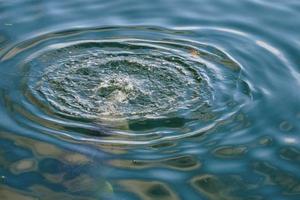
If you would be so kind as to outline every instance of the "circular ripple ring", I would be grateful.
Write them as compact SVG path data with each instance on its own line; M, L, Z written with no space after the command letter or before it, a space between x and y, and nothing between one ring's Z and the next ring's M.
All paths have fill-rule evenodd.
M155 30L147 28L104 28L89 30L79 30L47 34L21 44L1 57L8 63L11 57L21 57L23 62L17 63L19 77L19 88L12 93L7 100L22 99L23 104L18 104L13 108L18 114L17 120L25 126L30 126L42 130L48 134L68 136L75 139L114 143L134 143L139 144L185 137L205 132L216 126L218 122L225 120L237 112L243 103L235 98L235 94L243 93L239 89L241 67L232 57L215 46L181 38L177 33L165 29Z

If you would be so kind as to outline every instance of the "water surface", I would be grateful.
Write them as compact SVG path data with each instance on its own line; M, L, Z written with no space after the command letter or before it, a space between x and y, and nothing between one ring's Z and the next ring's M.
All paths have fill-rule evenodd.
M216 200L247 199L251 200L280 199L300 199L300 146L299 142L300 96L298 92L300 84L299 61L300 3L295 0L287 1L251 0L226 2L221 0L181 1L66 1L1 1L0 6L0 192L0 199L143 199L147 200L162 199L191 199Z

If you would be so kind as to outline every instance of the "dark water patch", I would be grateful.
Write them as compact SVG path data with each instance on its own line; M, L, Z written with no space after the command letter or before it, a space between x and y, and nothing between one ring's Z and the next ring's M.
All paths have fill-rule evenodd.
M299 164L300 162L300 150L292 147L285 147L280 150L280 156L284 159L288 160L293 161Z
M264 162L256 162L258 163L254 163L254 169L259 173L260 173L265 176L265 180L264 178L266 184L269 184L278 189L282 195L290 195L294 196L300 194L300 181L298 175L296 178L295 176L276 167L271 165L270 163Z
M144 199L150 200L155 199L173 200L179 199L179 198L175 191L172 191L172 190L167 184L155 181L151 181L133 180L122 180L118 183L121 185L127 190L136 194L139 198Z
M242 157L246 152L247 148L242 146L240 147L233 147L227 146L229 147L220 147L214 151L214 154L217 156L227 158L225 157L229 158Z
M125 168L134 170L137 169L153 168L162 167L170 169L181 170L185 171L194 170L200 167L202 165L194 157L190 156L177 156L179 157L174 157L166 159L150 160L111 160L110 163L113 167L114 166L121 168Z
M57 146L28 138L13 136L15 135L5 134L1 133L3 139L0 141L5 145L1 145L0 151L2 155L1 156L0 172L1 174L1 185L6 185L7 187L1 187L1 194L4 200L19 196L22 194L26 196L32 196L33 199L39 198L43 198L43 194L48 196L44 199L50 199L55 196L68 197L67 199L76 199L101 198L107 195L107 197L112 194L112 187L110 183L103 179L100 174L93 173L93 169L101 165L100 163L94 163L93 158L92 158L78 152L68 151ZM8 159L12 156L11 152L5 151L4 146L8 149L14 149L14 158L19 158L16 160ZM27 156L23 156L22 151L27 150ZM11 190L17 190L13 195ZM40 188L40 190L36 190L33 188ZM43 193L47 191L49 193Z
M238 176L234 175L217 176L209 174L204 174L199 176L194 177L190 182L194 189L198 191L204 198L211 200L232 200L239 199L256 200L260 200L264 198L252 191L258 186L253 185L245 180Z

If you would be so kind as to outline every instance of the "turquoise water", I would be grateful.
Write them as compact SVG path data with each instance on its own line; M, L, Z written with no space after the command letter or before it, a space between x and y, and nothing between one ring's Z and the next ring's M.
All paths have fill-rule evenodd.
M293 0L285 1L253 0L211 1L207 0L165 1L79 1L46 1L26 0L10 1L0 0L0 200L58 199L93 200L99 199L112 200L200 199L207 200L300 200L300 139L298 135L300 126L300 93L299 53L300 47L300 2Z

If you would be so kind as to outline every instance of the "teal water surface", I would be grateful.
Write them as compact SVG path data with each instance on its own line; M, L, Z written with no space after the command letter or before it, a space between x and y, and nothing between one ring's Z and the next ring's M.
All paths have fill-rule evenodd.
M283 1L257 0L231 0L142 1L132 0L124 1L78 0L72 1L0 0L0 200L57 199L104 200L174 200L184 199L199 200L300 200L300 139L298 135L300 126L300 75L299 71L300 29L300 4L297 0Z

